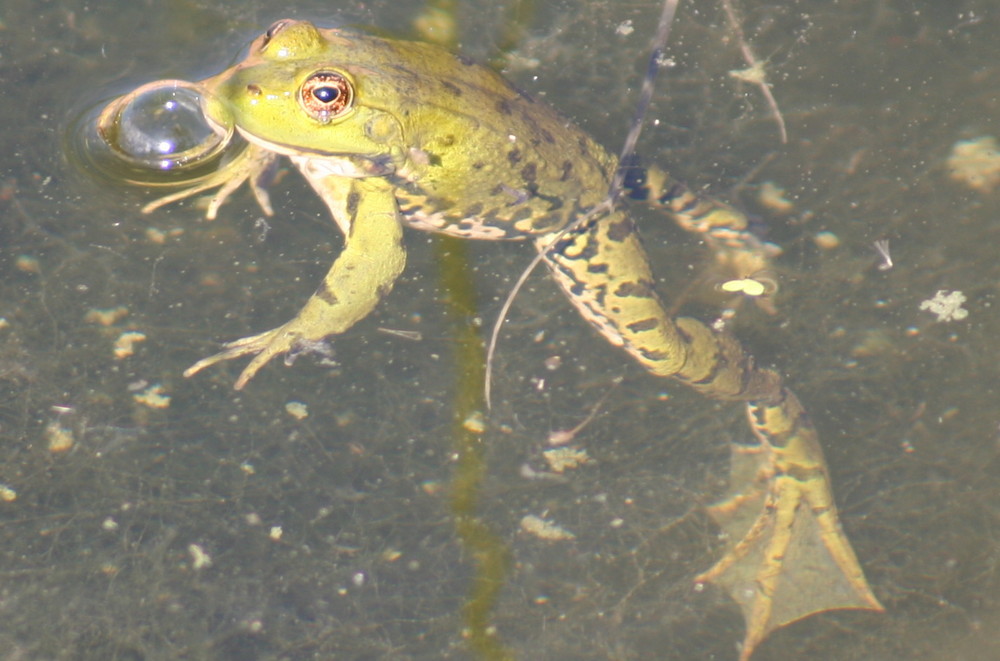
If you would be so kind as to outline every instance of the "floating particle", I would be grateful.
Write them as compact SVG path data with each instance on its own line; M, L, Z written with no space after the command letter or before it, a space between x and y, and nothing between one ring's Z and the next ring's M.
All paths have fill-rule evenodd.
M484 416L481 412L476 411L469 415L463 423L463 428L470 432L477 434L482 434L486 428Z
M761 205L777 213L788 214L794 207L794 202L785 197L785 189L770 181L767 181L762 183L758 193L758 200Z
M950 177L954 180L982 193L989 193L1000 184L1000 150L994 137L990 136L981 136L973 139L956 142L946 162Z
M307 405L304 403L296 401L289 401L285 406L286 412L297 420L301 420L309 416Z
M562 473L568 469L573 469L593 461L584 449L580 449L569 447L549 448L542 453L551 470L556 473Z
M720 284L719 288L723 291L730 293L742 293L748 296L755 297L763 295L766 291L766 287L762 282L749 278L740 279L727 281Z
M104 309L91 308L84 316L84 321L88 323L96 323L103 326L111 326L129 314L127 308L123 306L114 308Z
M153 408L163 409L169 407L171 399L170 395L165 395L165 388L160 384L153 384L141 392L133 394L133 399L138 403Z
M211 567L213 562L211 557L200 545L194 544L190 544L187 549L192 559L192 569L199 570Z
M61 453L69 450L75 445L75 439L72 430L64 427L57 422L54 421L47 424L44 432L47 443L48 450L53 453Z
M822 249L829 250L839 247L840 243L840 239L835 233L828 231L822 231L814 235L813 240L816 246Z
M729 76L743 82L760 85L766 83L766 71L763 62L756 62L746 69L734 70L729 71Z
M874 247L879 256L880 260L877 269L883 271L893 268L893 262L890 254L889 243L889 239L879 239L874 242Z
M552 541L571 540L576 538L575 534L551 522L534 515L527 515L522 518L520 525L521 530L538 538Z
M0 483L0 501L5 502L13 502L17 497L17 493L15 489L5 484Z
M944 290L938 290L933 298L921 302L920 306L920 310L926 310L937 315L937 321L949 322L948 321L965 319L968 315L968 311L960 306L967 300L961 291L957 291L948 292Z
M133 355L134 351L134 345L147 339L144 333L136 331L126 331L119 336L116 340L113 347L113 353L116 359L122 359Z
M25 273L38 274L41 270L39 261L36 257L28 255L19 255L14 262L17 269Z

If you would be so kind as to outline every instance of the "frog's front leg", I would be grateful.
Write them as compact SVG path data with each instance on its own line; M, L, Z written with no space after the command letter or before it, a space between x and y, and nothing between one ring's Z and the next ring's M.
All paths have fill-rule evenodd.
M256 354L237 379L235 388L240 389L269 361L276 356L344 331L369 314L383 296L390 290L405 265L405 251L396 202L391 187L381 178L354 179L332 176L311 182L327 204L345 234L345 246L321 284L294 319L275 329L226 344L221 352L197 362L183 373L188 377L215 363L250 354Z
M741 656L744 661L770 630L811 614L837 608L864 608L881 610L840 527L825 464L814 428L794 395L784 387L777 372L757 367L734 337L690 318L672 319L654 291L648 261L628 218L619 211L580 227L559 238L541 237L537 241L553 274L579 310L609 341L625 349L652 374L676 378L714 399L746 401L757 446L744 446L734 454L731 472L732 497L708 510L732 540L728 554L696 580L714 582L726 588L742 608L748 625Z

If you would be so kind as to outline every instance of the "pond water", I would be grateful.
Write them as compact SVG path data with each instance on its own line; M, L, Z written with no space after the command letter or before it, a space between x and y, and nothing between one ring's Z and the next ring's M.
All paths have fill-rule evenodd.
M248 191L240 191L211 223L191 201L140 214L156 193L92 178L70 157L74 122L90 107L147 81L171 77L196 80L228 66L252 38L281 16L366 25L405 36L422 3L305 0L280 10L266 2L47 2L7 0L0 10L0 598L3 659L469 659L499 655L470 651L462 632L476 555L458 539L450 498L456 474L453 415L460 345L442 303L455 297L439 268L443 248L425 234L410 232L408 271L374 315L333 342L333 357L267 366L243 392L230 388L241 366L227 363L185 380L182 370L226 341L276 326L299 309L339 250L339 236L318 199L291 170L270 188L277 214L265 224ZM886 613L843 611L812 617L771 634L753 659L985 659L1000 646L1000 445L998 315L1000 182L956 180L947 162L955 144L1000 134L1000 18L992 1L806 0L740 6L745 37L763 62L789 133L784 146L760 90L728 74L745 66L718 1L682 2L640 152L685 182L747 210L778 246L776 315L741 305L731 326L762 363L779 368L818 426L845 530ZM723 546L703 507L724 492L729 443L748 440L741 406L707 401L676 384L647 376L582 323L554 284L539 271L520 295L501 336L495 368L494 406L482 444L477 517L508 561L491 621L505 650L521 659L735 659L744 628L739 610L720 589L695 590L691 579L718 559ZM456 10L462 51L484 61L508 50L507 76L618 151L632 115L658 2L569 1L533 3L462 2ZM635 209L665 297L704 319L719 315L704 247L653 211ZM532 252L525 245L478 242L468 247L479 317L488 327ZM552 478L543 455L549 434L578 424L597 413L572 439L593 461ZM528 514L555 522L575 538L550 542L520 531ZM940 291L969 312L947 321L926 304ZM768 182L783 189L787 205L761 202ZM887 239L893 265L882 269L876 241Z

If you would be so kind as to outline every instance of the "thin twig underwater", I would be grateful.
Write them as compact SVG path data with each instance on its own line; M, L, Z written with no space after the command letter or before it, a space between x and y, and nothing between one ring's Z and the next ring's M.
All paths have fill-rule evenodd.
M487 409L492 409L491 390L494 358L500 331L514 301L535 268L545 259L546 253L559 243L559 239L580 227L601 214L611 212L622 192L630 164L644 124L646 114L655 90L655 82L667 44L679 0L665 0L662 9L656 32L650 44L650 54L639 97L630 127L623 144L616 170L605 199L558 233L553 241L536 255L523 270L505 299L492 329L487 349L484 388L484 393Z

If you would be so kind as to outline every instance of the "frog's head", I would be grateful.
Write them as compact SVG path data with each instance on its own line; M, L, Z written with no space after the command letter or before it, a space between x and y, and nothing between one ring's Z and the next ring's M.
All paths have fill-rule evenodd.
M221 124L232 123L249 140L277 152L289 155L332 159L343 158L363 168L367 162L374 169L390 167L402 155L403 127L393 113L393 100L385 98L387 88L378 76L382 63L375 44L361 35L333 30L320 30L308 22L283 20L275 23L253 43L245 60L200 84L205 91L204 111L209 118Z

